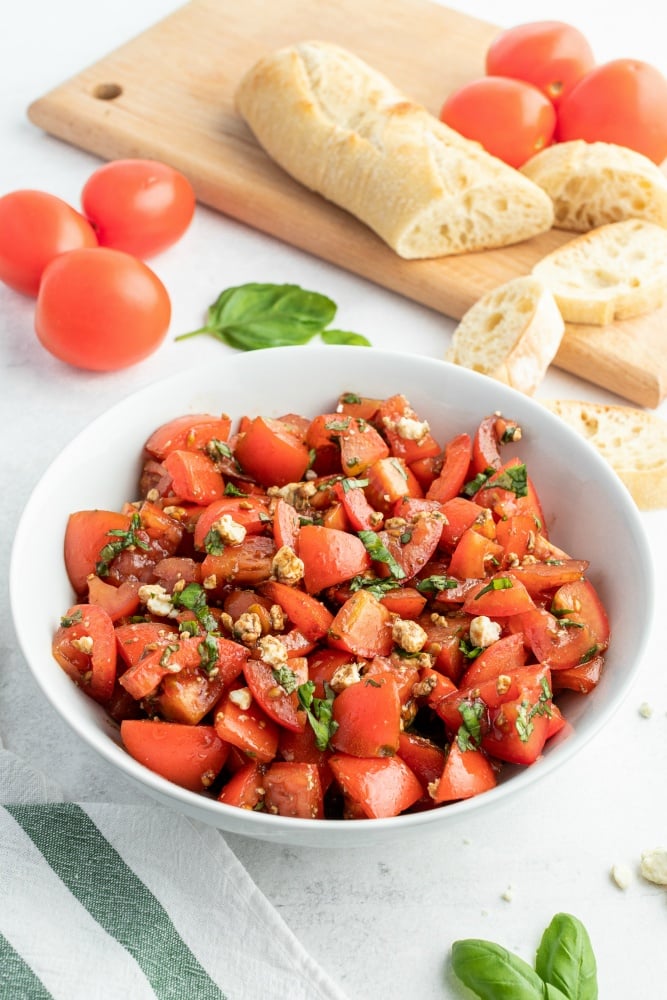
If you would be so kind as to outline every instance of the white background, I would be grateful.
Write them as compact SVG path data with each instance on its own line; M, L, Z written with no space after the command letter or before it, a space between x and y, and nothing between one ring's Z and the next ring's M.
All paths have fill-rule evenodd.
M662 622L666 592L661 569L667 562L667 512L642 517L653 542L658 575L658 620L633 691L610 725L576 758L526 794L438 836L355 852L286 849L229 836L230 846L309 951L356 1000L440 1000L463 995L447 976L446 961L450 942L461 936L490 937L531 960L542 931L557 910L577 914L589 929L598 959L601 997L607 1000L665 996L667 895L637 875L641 850L667 843L667 666ZM204 337L185 346L172 343L174 334L198 326L206 306L226 286L252 280L292 281L330 295L340 305L336 325L367 334L376 344L402 350L407 329L413 351L441 358L453 325L449 320L200 207L184 241L152 262L173 297L173 322L167 341L151 359L121 374L93 375L68 369L43 352L32 332L33 303L0 286L2 501L0 509L3 569L0 675L0 737L7 747L58 778L72 800L139 801L141 795L86 749L40 694L16 645L11 625L5 579L11 539L23 506L42 470L80 429L119 398L187 364L218 358L225 347ZM24 114L29 102L156 21L178 5L167 0L117 0L102 6L83 0L22 0L17 4L3 3L0 18L0 194L19 187L43 188L77 204L82 184L100 161L39 132ZM544 2L476 0L458 7L470 14L507 25L544 18L566 19L586 32L600 61L624 55L645 58L666 72L665 23L652 0L636 0L631 4ZM593 386L552 369L540 394L620 402ZM617 861L631 866L632 883L624 893L611 882L609 870ZM650 719L639 714L644 701L654 709ZM39 607L38 566L34 599Z

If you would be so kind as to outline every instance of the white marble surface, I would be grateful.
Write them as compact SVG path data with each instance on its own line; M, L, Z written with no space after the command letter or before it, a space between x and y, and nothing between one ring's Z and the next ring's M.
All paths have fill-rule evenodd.
M667 511L643 516L658 566L658 619L634 688L611 724L570 762L529 793L450 830L447 835L354 852L286 849L229 836L233 850L306 947L356 1000L397 1000L407 996L430 1000L461 996L445 972L450 941L462 936L492 937L530 960L543 929L557 910L573 912L587 924L597 953L603 1000L664 996L665 945L666 891L642 881L637 871L641 850L667 843L667 690L662 622L666 599ZM185 240L152 263L170 291L174 309L171 333L152 358L123 373L94 375L68 369L43 352L32 332L33 303L0 286L0 349L2 356L2 613L5 624L0 641L0 737L7 747L56 776L70 797L81 800L137 801L141 796L100 760L93 758L40 694L16 645L10 619L6 580L11 539L22 508L42 470L77 431L119 398L187 364L220 357L225 348L206 337L182 346L173 343L174 334L198 325L205 307L223 287L249 280L292 281L328 294L339 304L339 326L364 332L378 345L401 349L408 329L413 351L441 357L453 324L449 320L200 207ZM100 161L36 130L24 115L29 102L178 6L171 0L117 0L103 7L80 0L24 0L19 4L3 4L0 16L0 193L20 187L44 188L76 203L83 182ZM619 5L505 1L501 11L493 0L457 4L470 14L507 24L552 17L570 20L588 33L600 60L626 55L648 59L667 71L663 29L652 0ZM616 401L604 391L552 370L541 393ZM610 881L610 867L620 861L634 872L630 887L623 893ZM650 719L639 713L643 702L653 707Z

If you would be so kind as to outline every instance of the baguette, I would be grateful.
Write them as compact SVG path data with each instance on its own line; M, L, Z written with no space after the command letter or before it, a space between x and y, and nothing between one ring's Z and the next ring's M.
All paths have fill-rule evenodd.
M667 177L655 163L636 151L611 143L576 140L557 143L539 152L521 167L521 172L540 186L552 200L554 208L554 227L582 232L610 223L638 217L667 228Z
M246 73L235 92L237 108L268 155L299 182L354 215L379 235L399 256L407 259L428 258L492 248L520 242L549 229L553 221L552 202L538 185L439 121L422 107L411 102L384 77L348 51L328 43L307 40L265 56Z
M453 334L451 345L446 355L447 360L482 373L503 382L528 395L532 395L542 380L559 347L564 331L564 323L552 293L543 283L531 276L523 276L509 281L485 294L466 312Z
M532 274L551 288L565 322L605 325L616 319L625 319L652 311L663 303L667 289L667 229L643 220L631 219L599 227L575 238L543 258L533 267Z
M667 423L655 414L628 406L599 404L569 400L539 400L548 408L589 441L609 463L625 484L640 509L649 510L667 507Z

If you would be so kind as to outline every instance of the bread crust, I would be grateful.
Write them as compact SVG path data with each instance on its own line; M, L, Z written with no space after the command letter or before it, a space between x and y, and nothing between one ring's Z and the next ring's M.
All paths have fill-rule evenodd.
M236 93L237 108L269 156L300 183L350 212L377 233L400 256L407 259L427 258L493 248L519 242L550 229L554 217L550 199L536 184L443 124L423 107L408 100L391 82L348 51L326 42L308 41L283 48L259 60L242 78Z
M546 399L540 401L586 439L609 463L624 483L641 510L653 510L667 507L667 423L655 414L634 407L585 402L577 400Z
M564 322L553 295L543 283L530 275L511 280L483 295L466 313L454 331L451 344L446 356L447 360L481 372L531 396L542 381L559 347L564 331Z

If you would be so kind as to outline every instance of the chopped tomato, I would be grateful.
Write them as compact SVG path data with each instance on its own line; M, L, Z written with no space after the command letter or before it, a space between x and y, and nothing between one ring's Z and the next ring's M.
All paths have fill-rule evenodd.
M364 816L368 818L377 818L395 816L410 808L422 795L422 787L418 779L405 762L398 757L365 759L342 754L335 754L329 762L337 781L346 795L350 797L359 807Z
M460 749L456 741L453 741L449 748L443 771L438 780L431 785L433 801L440 803L466 799L489 790L497 784L495 772L483 752L477 749Z
M262 766L256 762L249 762L236 771L223 787L218 797L218 801L224 804L251 810L259 806L262 802L264 793L263 778L264 772Z
M113 693L116 676L116 644L112 619L102 607L79 604L71 607L63 617L54 637L52 649L54 658L71 678L97 701L102 702L108 701Z
M328 644L336 649L340 649L357 656L370 657L377 655L388 655L392 647L391 615L388 609L370 593L365 590L359 590L346 601L335 616L328 633Z
M392 457L378 459L366 470L365 475L369 482L365 490L367 498L374 509L388 515L397 501L406 496L420 498L424 495L418 481L407 465L401 459Z
M280 487L292 482L300 482L309 464L309 451L301 436L296 434L290 426L278 420L262 417L257 417L250 421L245 431L239 436L234 453L243 470L264 486L276 485Z
M306 724L306 715L299 705L296 688L308 679L306 661L296 658L290 661L290 666L281 668L288 671L289 691L286 686L287 681L281 680L280 668L274 668L268 663L260 659L248 659L243 669L246 682L255 700L270 719L290 730L302 732Z
M442 503L456 497L460 492L466 480L470 465L472 450L470 436L464 433L455 437L446 445L443 465L438 476L429 487L426 495L427 499L437 500Z
M506 617L524 613L533 609L534 604L527 590L520 580L511 573L500 573L495 575L487 582L482 581L467 595L463 605L463 611L476 616L483 615L494 617Z
M87 510L76 512L70 515L65 532L64 549L65 566L71 584L77 594L86 594L88 577L96 572L101 559L102 548L121 537L118 533L128 533L131 524L130 517L125 514L102 510Z
M365 572L370 567L370 558L362 541L356 536L340 530L314 525L304 525L300 530L298 537L298 554L304 565L304 582L306 590L309 594L319 593L326 588L337 585Z
M235 700L234 688L225 694L216 707L214 719L215 730L220 738L238 748L248 757L261 763L267 763L273 760L277 752L279 736L279 726L267 716L251 698L250 703L247 708Z
M358 757L382 757L391 756L397 752L400 733L401 706L397 684L391 674L378 674L371 678L366 677L342 690L334 700L333 717L338 727L332 739L332 745L338 751Z
M267 811L275 814L306 819L323 819L323 796L318 767L313 763L281 761L272 763L265 772L263 784L265 791L264 806Z
M224 766L229 750L228 745L221 740L212 726L193 726L148 719L122 721L120 729L123 744L131 756L159 775L191 791L202 791L208 789Z
M153 432L146 442L144 448L149 455L161 461L172 451L177 450L204 451L211 440L228 441L232 421L225 415L218 417L208 414L198 414L179 417L162 425Z
M133 615L139 607L139 601L138 592L140 584L136 581L126 581L116 587L106 582L92 573L88 579L88 603L104 608L114 622L122 618Z
M223 498L225 485L223 478L211 458L202 453L183 450L173 450L164 459L164 465L171 479L172 493L180 499L202 505L206 505Z
M261 585L261 593L282 608L289 619L306 637L315 641L322 638L326 635L334 616L322 602L302 591L276 581L269 581Z
M383 401L377 411L375 419L388 443L392 455L403 460L408 465L416 460L436 456L440 451L440 447L432 435L427 422L422 421L403 394L397 394Z
M224 548L228 543L222 527L215 529L223 517L241 526L247 534L259 534L263 532L269 519L268 510L268 499L261 496L226 496L211 503L200 515L195 526L194 537L195 548L214 553Z

